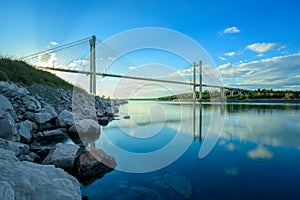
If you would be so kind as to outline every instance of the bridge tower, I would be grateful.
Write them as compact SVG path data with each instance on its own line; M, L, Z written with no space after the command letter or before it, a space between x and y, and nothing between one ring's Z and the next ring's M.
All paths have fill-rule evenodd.
M199 66L199 101L203 100L202 99L202 85L203 87L202 82L202 61L199 61L199 65L197 65L194 61L193 66L193 99L195 102L196 98L196 84L197 86L196 81L196 67Z
M96 37L94 34L90 40L89 39L90 43L90 93L92 94L96 94L96 62L95 51Z

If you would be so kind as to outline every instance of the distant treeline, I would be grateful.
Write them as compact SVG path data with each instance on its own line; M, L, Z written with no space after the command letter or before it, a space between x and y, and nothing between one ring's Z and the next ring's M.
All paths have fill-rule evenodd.
M234 91L233 96L231 96L231 92L227 90L225 93L225 99L236 100L258 99L268 99L289 100L299 100L300 98L300 91L284 90L262 89L258 89L250 92L246 92L238 93L238 91ZM162 101L173 101L188 100L192 100L193 98L193 94L191 93L183 93L185 94L181 94L168 96L158 98L157 100ZM207 101L220 99L220 92L218 91L214 91L208 92L210 91L206 90L202 92L202 99ZM196 91L196 96L198 100L199 97L199 93L200 92Z

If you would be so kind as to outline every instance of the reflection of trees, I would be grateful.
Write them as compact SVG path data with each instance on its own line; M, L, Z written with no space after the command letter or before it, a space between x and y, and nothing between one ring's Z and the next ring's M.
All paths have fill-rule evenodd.
M229 103L228 102L226 111L229 113L242 112L252 111L256 111L257 113L264 112L271 112L274 110L280 110L291 111L300 110L300 106L296 104L255 104L244 103L238 104Z
M300 112L300 105L282 104L266 104L262 105L256 104L229 104L225 104L204 103L202 105L202 134L204 138L211 121L212 112L217 112L220 116L226 112L225 124L220 138L242 141L247 141L255 143L259 145L286 146L291 146L300 148L300 136L299 138L300 123L297 117ZM199 133L199 112L196 112L195 123L197 128L193 130L193 105L186 103L181 104L179 103L159 103L164 109L166 116L165 121L161 120L158 118L151 120L147 114L150 111L144 108L148 105L144 103L134 103L132 117L135 123L139 124L146 123L149 127L149 131L151 131L151 127L157 126L157 123L162 123L169 128L180 133L192 136ZM124 126L128 126L129 129L132 125L130 120L124 120ZM196 109L199 109L199 104L196 104ZM123 112L122 107L119 112ZM148 106L152 106L150 102ZM131 114L127 112L123 114ZM112 126L107 128L113 128Z

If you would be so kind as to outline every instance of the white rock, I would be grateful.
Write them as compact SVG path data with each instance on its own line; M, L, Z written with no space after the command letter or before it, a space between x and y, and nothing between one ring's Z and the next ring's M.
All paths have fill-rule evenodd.
M100 126L95 120L89 119L84 119L76 122L75 123L69 130L70 133L78 133L79 137L83 140L89 140L87 141L94 140L95 140L99 138L101 129L100 130Z
M27 120L17 124L16 126L19 132L21 139L21 141L24 141L26 143L30 143L30 142L32 138L32 134L31 132L33 128L33 125L31 121Z
M79 184L78 180L73 177L61 169L56 168L52 165L41 165L25 161L26 162L19 162L15 159L12 159L13 155L8 153L4 150L0 149L0 160L2 155L6 153L10 160L5 160L0 162L0 195L1 199L11 199L12 196L14 199L47 200L59 199L74 200L81 200L80 184Z
M77 145L69 144L65 144L59 143L55 145L48 154L47 156L42 163L44 165L54 165L57 167L64 169L70 169L73 167L74 161L76 157L78 151L80 147Z
M73 113L69 111L65 110L63 110L58 116L56 122L56 126L61 127L69 127L73 125L74 124Z

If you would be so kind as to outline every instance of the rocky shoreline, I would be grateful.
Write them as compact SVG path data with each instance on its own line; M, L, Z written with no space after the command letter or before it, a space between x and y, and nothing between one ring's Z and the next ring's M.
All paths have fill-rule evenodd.
M105 126L115 117L118 112L118 106L128 102L125 100L111 100L103 99L97 96L92 96L80 89L69 90L65 89L57 89L42 85L34 85L27 88L17 84L8 82L0 82L0 190L0 199L81 199L80 184L78 180L85 182L89 182L98 177L102 176L116 167L116 162L114 158L108 155L103 151L94 147L94 142L99 138L101 130L101 126ZM73 144L65 144L64 141L72 139Z

